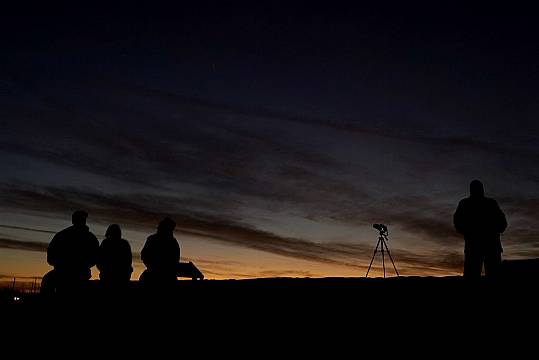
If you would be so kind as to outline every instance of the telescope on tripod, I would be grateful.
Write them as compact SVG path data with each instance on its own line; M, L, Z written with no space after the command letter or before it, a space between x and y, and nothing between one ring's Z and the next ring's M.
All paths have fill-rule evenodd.
M388 231L387 227L383 224L373 224L373 228L379 231L378 241L365 277L367 278L374 260L379 248L381 252L382 256L382 261L383 275L384 279L386 277L385 258L385 253L386 251L395 271L398 278L399 274L396 267L387 245L388 237Z

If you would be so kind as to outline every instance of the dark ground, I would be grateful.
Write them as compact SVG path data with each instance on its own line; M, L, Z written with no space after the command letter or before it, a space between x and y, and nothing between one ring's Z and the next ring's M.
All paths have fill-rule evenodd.
M519 309L508 309L509 304L523 306L537 300L538 277L507 278L494 282L484 278L471 282L459 276L451 277L406 277L381 279L347 278L277 278L242 280L219 280L179 281L174 289L162 288L147 290L136 281L131 282L129 289L121 293L113 293L102 290L98 281L91 282L90 288L82 295L69 295L48 299L38 294L20 295L21 300L14 303L7 292L2 295L2 309L17 314L32 312L46 313L50 309L70 309L76 306L79 311L86 309L88 313L127 310L143 310L146 306L148 311L169 312L169 316L175 316L185 319L204 317L243 319L250 321L254 318L267 318L271 320L294 317L314 318L331 320L344 319L378 318L388 320L401 317L428 317L432 314L442 317L444 313L457 315L471 312L490 314L492 309L499 309L498 314L517 314ZM529 308L529 312L535 312L536 308Z
M276 278L272 279L180 281L174 290L144 291L137 282L132 282L129 290L121 294L113 294L101 291L98 282L91 283L93 288L82 299L75 296L47 300L38 295L29 296L16 303L8 301L5 294L1 308L3 328L18 328L26 334L31 323L31 333L45 334L48 341L60 342L69 337L71 341L116 347L120 344L114 340L123 337L136 348L182 346L193 343L204 344L201 349L213 351L212 344L224 342L236 352L240 348L246 351L247 344L259 346L257 352L294 350L315 352L321 347L348 352L375 347L377 352L396 351L425 351L430 346L438 346L437 353L449 351L452 346L493 349L497 346L507 349L509 341L521 348L535 343L538 315L537 276L507 277L495 283L483 278L475 282L467 282L461 277L406 277L382 279L342 278Z

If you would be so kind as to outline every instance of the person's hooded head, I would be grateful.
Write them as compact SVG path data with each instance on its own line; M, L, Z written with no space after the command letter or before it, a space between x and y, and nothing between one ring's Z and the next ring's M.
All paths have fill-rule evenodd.
M170 235L174 231L176 224L171 218L167 217L160 222L157 228L158 232L161 233L170 233Z
M75 226L85 226L86 224L86 220L88 216L88 214L84 211L80 210L76 210L72 215L72 224Z
M478 180L473 180L470 184L470 197L475 198L480 198L484 197L484 188L482 182Z
M115 224L111 224L107 229L105 234L106 238L119 239L121 239L121 230L119 225Z

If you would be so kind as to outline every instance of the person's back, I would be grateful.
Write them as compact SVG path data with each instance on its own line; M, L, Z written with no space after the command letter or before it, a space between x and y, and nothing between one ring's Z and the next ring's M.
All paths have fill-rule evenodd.
M175 224L171 219L166 218L159 224L157 233L149 236L141 252L141 258L147 269L143 275L148 281L148 278L156 282L171 282L176 280L178 264L180 260L180 247L173 235Z
M470 196L460 201L454 216L454 225L456 230L465 237L465 258L464 275L468 277L475 277L480 276L483 263L485 263L485 273L488 275L495 275L501 262L501 254L503 251L500 238L500 234L504 232L507 226L507 222L504 214L495 200L484 196L484 191L482 183L475 179L470 185Z
M91 267L96 264L99 243L96 237L91 233L86 225L86 220L87 214L82 211L76 211L72 217L73 225L59 232L54 236L49 244L47 251L47 262L54 267L53 274L48 274L50 279L54 278L56 285L60 287L77 287L77 283L89 280L91 276Z
M100 272L99 276L101 281L108 286L124 286L129 283L132 271L132 254L129 242L121 237L121 230L118 225L114 224L109 226L105 234L106 238L102 242L99 248L97 266Z

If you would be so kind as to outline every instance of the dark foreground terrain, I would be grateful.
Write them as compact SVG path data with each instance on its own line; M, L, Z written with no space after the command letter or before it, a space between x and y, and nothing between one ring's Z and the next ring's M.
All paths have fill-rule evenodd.
M212 281L179 281L175 289L147 290L134 281L124 293L105 292L96 280L87 293L47 299L37 294L12 301L4 296L1 308L3 329L16 329L19 334L40 334L56 344L68 338L72 341L117 347L123 344L114 339L125 338L135 342L135 347L183 346L188 343L201 342L211 349L214 342L223 340L234 349L247 349L246 344L263 346L262 352L285 348L308 349L311 353L320 347L355 351L357 347L378 347L377 351L404 350L398 343L404 342L415 355L415 347L425 349L436 344L494 348L498 346L507 347L507 341L525 346L534 345L539 309L537 292L538 278L534 276L507 277L494 283L483 278L474 282L465 281L462 277L406 277L382 279L342 278L288 278Z
M400 317L423 317L465 314L472 311L479 315L484 312L490 316L492 309L502 316L516 316L525 305L536 305L525 309L530 313L538 312L537 291L539 278L534 277L511 277L492 282L485 278L475 281L467 281L460 276L450 277L406 277L381 279L347 278L277 278L242 280L220 280L178 281L177 286L170 289L162 288L146 289L134 280L124 292L114 292L103 289L98 281L93 281L84 293L50 297L37 294L19 295L20 299L14 302L9 293L4 293L1 304L2 311L20 315L30 313L46 316L50 309L62 316L62 310L90 314L95 313L104 314L111 310L120 315L122 311L136 311L142 318L145 314L156 312L183 319L193 319L210 317L251 320L258 318L270 320L289 319L296 317L323 319L348 319L377 318L387 320ZM509 305L519 305L510 310Z

